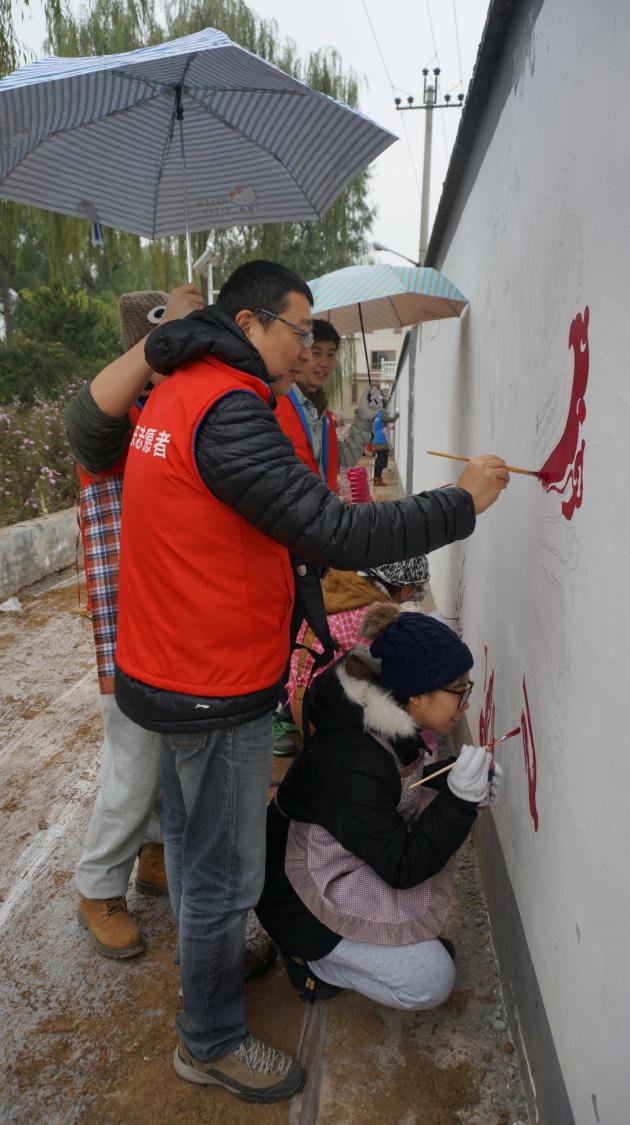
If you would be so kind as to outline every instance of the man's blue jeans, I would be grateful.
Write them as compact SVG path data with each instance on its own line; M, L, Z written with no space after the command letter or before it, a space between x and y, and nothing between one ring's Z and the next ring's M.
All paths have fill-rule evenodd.
M179 926L179 949L184 1011L177 1016L177 1030L194 1057L205 1062L220 1058L234 1050L248 1033L244 997L244 946L248 910L257 904L264 882L267 791L270 780L272 757L272 714L230 729L162 736L165 858L171 903Z

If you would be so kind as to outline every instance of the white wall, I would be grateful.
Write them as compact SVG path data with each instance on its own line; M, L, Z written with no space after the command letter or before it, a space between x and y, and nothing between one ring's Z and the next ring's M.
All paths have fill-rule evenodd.
M523 738L514 739L498 752L507 772L502 802L493 814L576 1121L624 1125L630 1120L630 750L626 733L627 701L630 697L630 598L628 594L630 442L630 326L628 270L630 241L630 139L624 93L630 47L630 5L620 0L545 0L530 34L511 44L487 116L498 124L479 139L488 145L440 268L471 300L463 319L422 326L416 367L414 488L427 488L457 478L457 466L424 455L426 447L467 454L496 451L514 464L540 469L565 427L575 367L568 333L575 318L589 307L589 375L579 439L585 441L582 506L566 519L558 495L545 494L535 479L513 475L508 493L480 521L472 539L431 556L432 585L439 609L451 616L459 611L464 636L476 656L474 697L468 719L477 738L484 696L484 645L493 671L497 735L522 722L525 676L536 755L537 831L530 808ZM397 457L404 464L403 426L399 423ZM404 408L405 379L397 389L398 409Z

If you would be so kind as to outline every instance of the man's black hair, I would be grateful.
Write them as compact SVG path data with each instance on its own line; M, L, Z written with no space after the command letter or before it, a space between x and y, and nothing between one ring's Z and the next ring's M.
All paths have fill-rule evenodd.
M230 276L220 290L215 306L223 313L233 320L242 309L265 309L272 313L280 314L287 308L289 292L297 292L306 297L311 306L313 302L313 297L309 287L296 273L277 263L264 260L255 260L238 267Z
M313 328L314 342L329 342L333 343L338 350L341 340L340 336L332 324L325 320L316 318L313 322Z

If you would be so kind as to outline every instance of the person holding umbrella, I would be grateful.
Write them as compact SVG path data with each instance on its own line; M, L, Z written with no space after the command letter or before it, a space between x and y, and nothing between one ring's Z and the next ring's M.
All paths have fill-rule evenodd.
M150 330L159 322L182 318L204 303L198 287L184 284L168 294L158 291L126 293L119 300L123 354L78 391L69 404L67 415L68 441L77 462L80 489L79 508L86 580L94 637L104 733L100 785L76 874L79 891L78 918L97 953L117 961L144 953L145 939L127 909L126 894L130 875L138 856L136 890L143 895L167 894L162 838L162 785L158 735L138 728L118 709L113 692L117 609L120 517L123 476L132 434L154 380L159 381L144 360L144 341Z
M295 273L275 263L256 260L237 269L222 288L216 305L156 329L147 341L146 356L152 369L176 375L157 386L142 416L143 441L132 439L123 494L116 698L124 713L144 728L161 732L165 807L165 855L170 897L178 920L183 1009L177 1018L176 1072L190 1082L221 1085L244 1100L270 1102L292 1097L305 1078L299 1062L255 1038L248 1029L244 1003L243 956L247 912L259 899L264 879L266 800L272 755L272 713L288 658L293 586L288 549L305 558L350 569L411 557L472 534L476 516L496 500L510 479L502 459L491 456L475 459L464 469L457 486L378 504L347 507L298 457L274 417L275 396L288 393L312 344L311 290Z
M352 468L362 455L371 435L373 420L381 406L381 398L377 391L367 388L359 401L356 414L349 431L340 444L338 440L335 417L327 406L326 386L336 367L340 337L333 325L322 319L314 319L313 324L313 346L301 366L300 374L290 392L278 400L276 415L283 431L291 440L300 459L323 478L333 491L338 491L338 468Z
M362 454L372 432L372 420L381 403L380 396L369 387L363 394L349 432L340 444L338 440L336 418L328 406L326 386L336 367L340 337L333 325L322 319L314 319L312 328L314 344L301 363L299 376L288 394L277 398L276 416L283 431L292 443L298 457L336 493L339 489L339 470L354 466ZM274 715L274 755L285 756L295 752L294 736L297 729L285 693ZM312 605L312 611L324 626L325 612L323 604ZM294 620L295 632L301 626L301 607L297 608L300 620ZM325 634L320 639L323 644L332 644L332 638Z

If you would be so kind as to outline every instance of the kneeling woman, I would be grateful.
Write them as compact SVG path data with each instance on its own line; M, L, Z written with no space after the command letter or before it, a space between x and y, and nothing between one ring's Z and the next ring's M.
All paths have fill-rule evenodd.
M423 776L424 743L419 733L424 727L448 735L468 705L472 654L450 627L407 604L373 606L366 612L361 634L372 641L370 647L358 647L319 677L309 691L309 721L317 729L289 770L268 813L266 883L257 912L261 923L280 947L291 978L303 994L331 995L336 988L349 988L391 1007L417 1009L434 1007L446 1000L454 984L454 964L446 943L438 940L449 908L455 855L475 823L478 805L497 799L501 773L499 766L489 780L490 755L482 748L464 746L454 768L431 783L412 788ZM443 767L441 761L426 772Z

